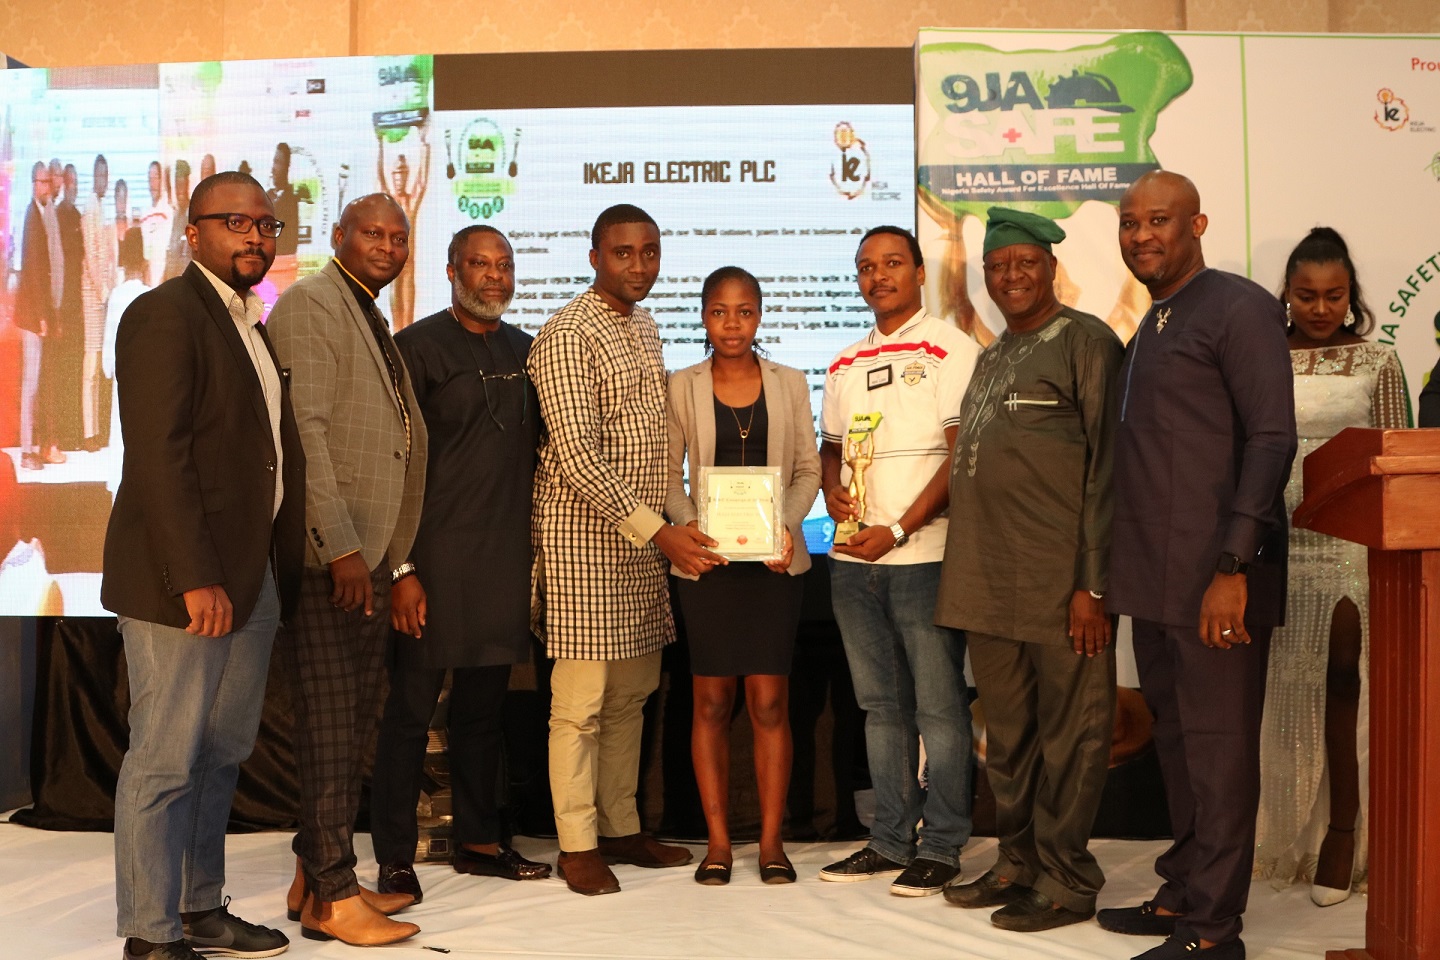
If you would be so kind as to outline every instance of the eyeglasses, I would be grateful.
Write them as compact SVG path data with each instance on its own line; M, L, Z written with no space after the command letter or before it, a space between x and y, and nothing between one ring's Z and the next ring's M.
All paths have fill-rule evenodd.
M522 392L522 405L520 421L521 426L528 422L528 410L529 378L525 372L498 374L488 373L481 369L476 371L481 379L488 414L491 420L503 433L507 429L496 414L490 393L490 381L518 381Z
M191 224L204 220L223 220L230 231L241 234L248 234L252 228L256 228L262 237L273 239L278 238L284 229L285 223L272 217L263 217L258 220L250 216L237 213L215 213L191 217Z

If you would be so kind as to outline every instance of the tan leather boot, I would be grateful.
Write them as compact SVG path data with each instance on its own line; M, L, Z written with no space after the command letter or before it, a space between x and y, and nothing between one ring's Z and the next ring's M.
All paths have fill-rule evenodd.
M360 895L369 905L385 916L392 915L409 906L414 902L414 897L408 894L380 893L360 886ZM295 876L287 894L287 918L293 921L300 921L302 905L307 893L302 864L297 856Z
M349 945L362 946L375 946L400 942L416 935L421 928L412 923L391 920L366 902L362 895L331 902L319 901L312 895L307 895L301 915L302 936L309 939L325 941L337 939Z
M401 911L415 902L414 895L402 893L383 893L371 890L363 886L359 887L360 895L368 905L385 916L390 916Z

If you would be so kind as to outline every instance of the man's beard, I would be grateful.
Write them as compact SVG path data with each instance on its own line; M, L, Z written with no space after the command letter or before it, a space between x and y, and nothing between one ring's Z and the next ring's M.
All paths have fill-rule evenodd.
M488 321L499 320L508 309L513 299L513 295L502 299L485 299L477 291L473 291L457 283L454 288L456 298L463 309L477 318Z
M232 258L230 284L233 289L243 292L248 290L261 283L273 262L273 257L264 258L263 265L257 271L254 267L242 269L239 263L240 254Z

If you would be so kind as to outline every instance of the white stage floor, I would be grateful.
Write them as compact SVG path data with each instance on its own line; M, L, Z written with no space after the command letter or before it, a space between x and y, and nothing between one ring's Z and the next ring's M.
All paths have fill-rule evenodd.
M558 879L521 883L456 875L443 865L419 868L427 899L402 915L423 928L414 940L369 952L401 957L624 958L769 958L829 960L891 958L1127 958L1159 941L1107 934L1092 922L1034 935L1005 933L989 925L986 911L964 911L936 897L917 899L890 896L886 880L841 884L818 881L817 869L856 848L850 843L792 845L789 852L802 880L791 886L766 886L758 880L753 843L737 847L735 877L727 888L695 885L691 867L662 870L616 867L622 893L593 899L572 895ZM44 832L0 822L0 957L31 960L117 960L121 945L114 936L112 835ZM1362 896L1325 910L1312 906L1303 885L1278 892L1258 882L1252 890L1245 934L1249 957L1270 960L1322 957L1325 950L1363 944L1365 900ZM293 941L287 957L357 958L353 947L301 939L298 924L285 921L283 898L293 871L288 834L264 833L229 838L229 889L236 915L282 929ZM1152 860L1164 843L1108 840L1093 844L1110 880L1101 897L1101 906L1138 902L1153 890ZM978 840L965 848L965 876L977 876L991 863L994 840ZM515 846L529 857L554 862L555 843L519 838ZM374 884L368 834L358 837L362 880Z

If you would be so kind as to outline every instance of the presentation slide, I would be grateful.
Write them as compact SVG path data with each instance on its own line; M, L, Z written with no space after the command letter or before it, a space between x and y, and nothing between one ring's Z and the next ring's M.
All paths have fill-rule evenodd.
M644 305L655 315L672 371L703 357L698 295L703 278L717 267L735 263L760 277L765 305L759 340L774 360L808 372L817 413L824 368L838 350L862 336L872 321L855 285L853 258L860 234L875 224L914 225L914 114L912 104L751 105L437 110L431 56L176 64L103 70L16 70L0 73L0 243L6 279L0 289L0 508L0 615L99 615L100 550L123 454L110 377L117 306L185 269L189 258L183 239L188 193L211 170L247 170L269 190L286 228L260 294L270 305L295 280L321 269L331 255L330 234L344 204L360 195L385 190L405 208L413 227L411 263L380 300L395 329L449 306L445 248L455 230L485 222L507 233L516 252L516 297L508 320L531 332L590 283L589 232L597 213L614 203L636 203L656 218L662 233L662 276ZM27 276L32 287L55 297L58 326L37 337L25 313ZM54 273L38 196L51 191L51 161L62 268ZM817 501L805 531L812 552L827 550L831 524ZM138 230L145 262L118 264L119 241ZM22 463L21 438L44 444L39 467Z

